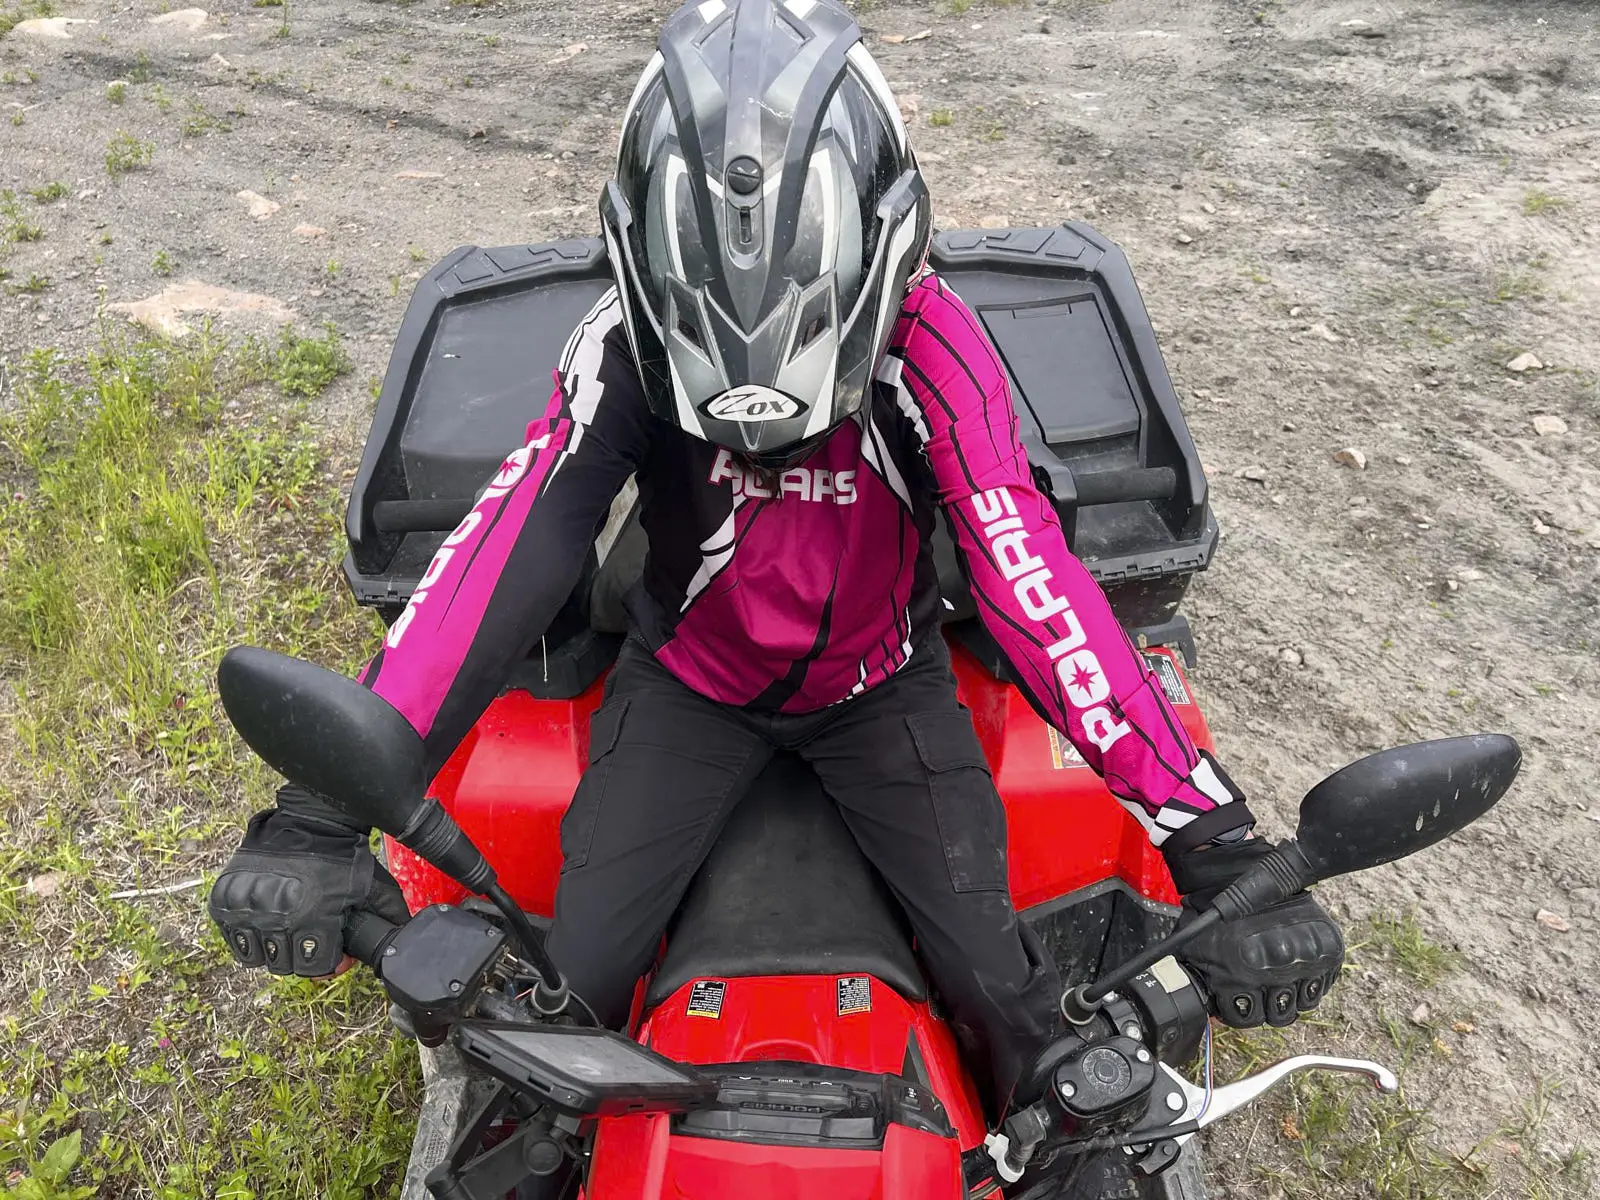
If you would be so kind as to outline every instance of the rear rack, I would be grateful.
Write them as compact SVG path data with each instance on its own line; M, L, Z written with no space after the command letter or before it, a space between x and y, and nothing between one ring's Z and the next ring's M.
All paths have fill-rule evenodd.
M944 232L935 238L930 262L982 321L1010 375L1023 442L1038 481L1053 497L1071 547L1104 588L1124 626L1193 651L1177 608L1194 572L1207 567L1218 540L1202 470L1127 260L1117 247L1080 222L1056 227ZM539 245L456 249L418 283L398 333L348 507L345 575L358 601L394 620L438 547L546 402L553 368L572 330L612 281L602 241L578 239ZM949 546L935 546L951 620L970 619L974 610ZM588 620L587 601L578 596L551 636L575 637ZM981 630L969 640L983 654Z

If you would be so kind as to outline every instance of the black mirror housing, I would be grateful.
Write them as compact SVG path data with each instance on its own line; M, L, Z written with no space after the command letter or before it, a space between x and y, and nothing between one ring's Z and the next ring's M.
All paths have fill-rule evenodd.
M1508 791L1521 766L1519 745L1506 734L1482 734L1423 742L1384 750L1344 767L1315 786L1303 799L1296 840L1316 878L1323 879L1392 862L1446 839L1488 811Z
M286 778L325 797L356 821L400 838L424 815L424 793L428 782L422 738L392 705L357 681L303 660L255 647L237 647L225 653L216 675L226 716L253 751Z

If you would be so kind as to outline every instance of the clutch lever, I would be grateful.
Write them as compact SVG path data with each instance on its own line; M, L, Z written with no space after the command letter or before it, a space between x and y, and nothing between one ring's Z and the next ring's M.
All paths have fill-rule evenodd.
M1393 1094L1399 1090L1399 1080L1391 1070L1373 1061L1307 1054L1287 1058L1255 1074L1213 1089L1208 1096L1207 1090L1188 1081L1166 1064L1159 1064L1165 1076L1165 1108L1174 1115L1171 1125L1186 1126L1185 1133L1166 1135L1181 1143L1203 1128L1245 1107L1292 1074L1306 1070L1325 1070L1363 1075L1370 1079L1381 1094ZM1154 1138L1162 1136L1160 1129L1132 1131L1136 1133L1149 1133ZM1155 1090L1159 1094L1163 1089L1159 1082Z

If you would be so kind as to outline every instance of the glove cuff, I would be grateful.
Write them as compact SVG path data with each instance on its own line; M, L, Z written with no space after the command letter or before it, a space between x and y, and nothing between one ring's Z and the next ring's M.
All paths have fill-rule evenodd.
M354 820L325 797L299 785L290 783L281 787L276 794L276 810L299 824L311 824L328 827L329 831L344 831L365 839L371 835L371 828Z
M1256 819L1242 798L1202 813L1182 828L1169 835L1162 844L1161 851L1170 869L1182 858L1197 847L1241 829L1247 832L1255 826Z

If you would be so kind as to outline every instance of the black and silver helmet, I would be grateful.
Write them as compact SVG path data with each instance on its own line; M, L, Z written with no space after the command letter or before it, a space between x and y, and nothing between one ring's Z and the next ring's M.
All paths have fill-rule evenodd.
M861 406L910 282L923 269L932 225L929 200L893 96L848 13L833 0L707 0L688 4L669 19L625 114L616 174L600 201L606 239L624 310L624 321L652 409L687 432L760 461L793 459Z

